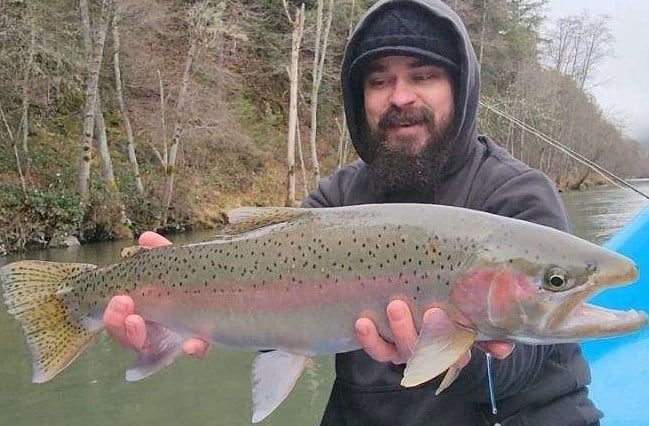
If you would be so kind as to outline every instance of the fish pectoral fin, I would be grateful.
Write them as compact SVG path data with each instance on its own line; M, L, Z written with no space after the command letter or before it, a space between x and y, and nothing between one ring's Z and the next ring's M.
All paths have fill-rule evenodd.
M252 374L253 412L252 423L258 423L274 411L289 394L310 360L307 356L277 350L263 353L256 357L253 363Z
M157 323L148 321L146 322L147 338L147 342L144 349L138 353L138 358L132 367L126 371L126 380L130 382L138 381L149 376L170 365L174 359L183 353L182 348L184 338L172 331Z
M405 387L413 387L433 379L453 366L471 347L477 335L474 331L458 327L445 315L433 317L432 321L424 320L418 341L411 357L407 362L401 385ZM448 379L445 378L440 391L449 386L457 377L457 372L450 370Z
M453 366L449 367L442 381L436 390L434 395L438 395L446 389L456 380L460 372L462 370L452 365Z

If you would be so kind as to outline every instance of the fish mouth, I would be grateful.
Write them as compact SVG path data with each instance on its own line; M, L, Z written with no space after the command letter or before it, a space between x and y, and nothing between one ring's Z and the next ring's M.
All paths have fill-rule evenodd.
M557 337L564 336L566 341L608 337L619 335L636 331L644 327L648 324L648 318L645 312L633 309L625 311L605 308L585 303L576 308L570 315L562 321L561 325L554 329L552 334Z
M563 300L546 325L554 337L563 338L562 341L576 341L594 338L610 337L639 330L648 324L648 317L645 312L632 309L626 311L606 308L590 304L585 302L596 294L607 289L629 285L637 280L638 276L637 266L633 265L617 273L611 272L594 274L588 284L580 289L576 289Z

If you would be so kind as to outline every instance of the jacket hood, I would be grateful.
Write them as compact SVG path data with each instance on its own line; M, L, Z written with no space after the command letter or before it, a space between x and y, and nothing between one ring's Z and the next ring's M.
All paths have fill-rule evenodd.
M354 147L361 159L367 162L369 150L365 139L361 133L365 119L362 83L358 76L352 75L356 68L351 67L357 59L359 47L365 32L377 15L389 8L402 4L421 9L422 13L446 24L454 34L459 46L459 70L455 78L455 107L454 128L447 161L443 168L442 175L449 175L459 168L467 157L473 142L476 138L476 118L480 88L480 74L477 59L467 31L459 16L446 5L439 0L380 0L369 9L360 20L352 34L345 50L341 74L342 92L347 124ZM418 54L414 51L386 49L384 54Z

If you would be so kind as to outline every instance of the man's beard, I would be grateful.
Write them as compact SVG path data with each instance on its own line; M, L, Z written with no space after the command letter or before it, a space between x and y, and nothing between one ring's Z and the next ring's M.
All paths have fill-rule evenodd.
M392 106L381 119L376 129L366 131L370 159L368 165L370 179L375 190L384 198L392 198L414 194L433 194L438 184L443 167L447 159L451 141L452 123L448 122L439 127L435 125L435 117L433 112L425 107L411 108L403 111ZM422 125L428 130L429 137L424 146L418 153L410 153L407 149L391 147L386 139L389 131L402 125ZM409 146L408 141L405 135L397 146Z

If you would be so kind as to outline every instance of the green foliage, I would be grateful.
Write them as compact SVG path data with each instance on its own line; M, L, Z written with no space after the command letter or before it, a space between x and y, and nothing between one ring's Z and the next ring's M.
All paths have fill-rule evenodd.
M77 195L65 189L31 190L24 194L19 186L12 184L1 184L0 189L2 196L0 204L0 229L3 229L4 237L4 244L7 249L24 249L32 247L45 247L50 240L55 237L78 235L86 210Z

